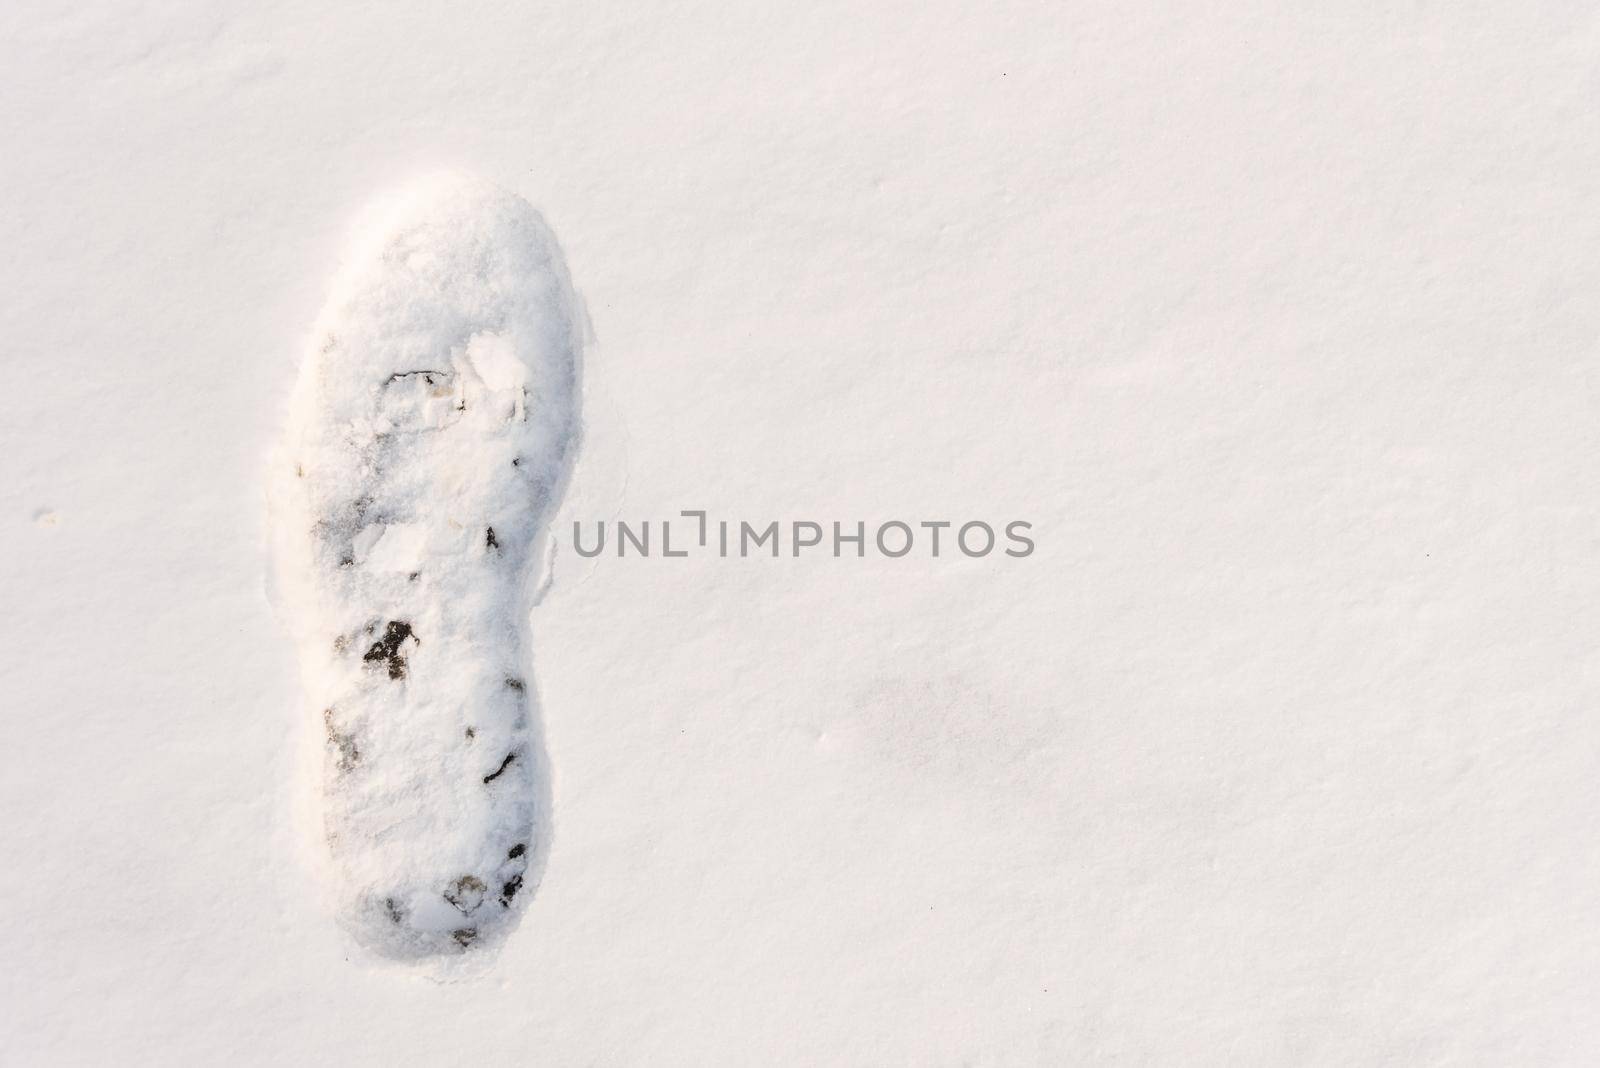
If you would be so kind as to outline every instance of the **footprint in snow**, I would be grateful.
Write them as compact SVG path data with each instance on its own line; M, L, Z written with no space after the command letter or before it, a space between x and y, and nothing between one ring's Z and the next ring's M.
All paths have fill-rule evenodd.
M530 566L571 465L577 442L580 341L574 296L556 240L538 214L521 198L475 179L448 175L418 183L382 206L328 301L294 395L272 505L283 613L299 644L307 687L306 714L322 750L320 795L338 919L363 945L386 957L409 959L477 951L504 938L536 884L548 838L548 780L533 687L528 684Z

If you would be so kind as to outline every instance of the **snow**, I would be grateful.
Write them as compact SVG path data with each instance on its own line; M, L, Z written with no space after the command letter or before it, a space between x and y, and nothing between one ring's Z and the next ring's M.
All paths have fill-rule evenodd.
M580 341L577 302L553 235L526 201L468 175L444 175L418 181L373 208L303 360L285 439L269 475L281 614L300 647L312 757L306 776L320 814L310 831L322 840L336 914L358 942L385 957L409 960L473 954L477 967L515 922L543 867L549 841L549 775L527 665L531 567L577 446Z
M0 638L3 1059L20 1063L527 1064L1589 1063L1600 1046L1597 659L1600 464L1593 351L1600 329L1600 134L1592 110L1600 30L1591 11L1568 5L855 4L328 4L23 0L0 9L4 395L0 400ZM267 485L300 365L356 215L376 193L442 168L463 168L527 199L551 224L588 312L581 441L529 639L551 776L550 850L542 882L483 974L446 981L354 951L331 914L297 807L308 710L296 651L268 597ZM1030 521L1032 556L578 557L572 523L674 520L687 509L738 522Z

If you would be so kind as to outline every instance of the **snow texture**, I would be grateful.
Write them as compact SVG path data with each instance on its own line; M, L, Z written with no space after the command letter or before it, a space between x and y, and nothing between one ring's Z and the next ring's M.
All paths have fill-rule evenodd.
M522 4L496 0L7 0L0 11L0 605L0 1062L25 1066L601 1066L1587 1066L1600 1059L1600 116L1600 14L1592 4L1094 0L684 0ZM414 687L439 643L438 624L339 598L310 612L311 681L263 588L266 484L280 477L285 413L350 222L377 189L458 167L529 199L551 223L585 307L581 449L548 530L557 566L528 626L549 760L548 859L536 893L498 949L393 964L343 934L324 895L336 880L318 811L331 746L314 691L338 633L404 618L421 640L395 643ZM1032 556L577 558L572 524L676 520L683 509L739 521L1030 520ZM420 554L413 528L365 535L364 566L388 569ZM478 875L492 904L487 849L423 882Z
M283 612L299 645L311 724L319 744L322 821L339 921L363 944L384 956L405 959L480 950L502 939L537 885L550 836L548 775L529 662L530 563L566 476L577 436L579 342L575 301L555 238L526 201L476 179L448 175L418 182L375 208L323 315L300 374L286 438L274 471L274 517Z

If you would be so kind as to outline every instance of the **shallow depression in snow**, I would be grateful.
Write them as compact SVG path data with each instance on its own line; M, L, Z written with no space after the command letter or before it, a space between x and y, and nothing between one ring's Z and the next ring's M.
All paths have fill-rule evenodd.
M549 839L549 789L527 638L531 562L567 476L577 443L580 345L575 299L555 237L525 200L475 179L451 175L421 181L375 208L322 316L297 384L271 499L281 613L297 639L317 757L317 793L335 908L341 924L375 953L401 959L461 954L495 944L510 929L537 881Z

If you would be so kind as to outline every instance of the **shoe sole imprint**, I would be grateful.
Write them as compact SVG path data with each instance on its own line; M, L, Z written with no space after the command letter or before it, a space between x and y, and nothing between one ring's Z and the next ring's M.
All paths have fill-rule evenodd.
M528 673L532 559L565 482L577 444L581 345L576 301L558 245L540 216L521 198L474 179L449 175L421 182L385 203L335 287L297 384L272 496L280 604L297 640L312 718L322 751L320 799L337 919L361 944L386 957L410 959L463 954L497 943L513 927L541 872L549 836L549 784L534 690Z

